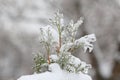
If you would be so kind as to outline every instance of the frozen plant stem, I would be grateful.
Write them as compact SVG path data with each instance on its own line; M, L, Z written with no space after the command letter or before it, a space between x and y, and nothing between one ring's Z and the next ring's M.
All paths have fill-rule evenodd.
M60 53L61 43L61 30L60 25L58 25L59 37L59 42L58 53Z
M50 64L50 47L48 43L47 42L45 47L47 51L47 56L48 64Z
M50 64L50 49L48 44L47 56L48 54L48 64Z

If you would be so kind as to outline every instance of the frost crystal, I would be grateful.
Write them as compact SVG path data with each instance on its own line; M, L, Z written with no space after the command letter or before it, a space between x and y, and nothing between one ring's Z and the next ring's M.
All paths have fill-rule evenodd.
M58 33L52 26L48 25L44 27L41 27L40 30L40 38L39 36L40 42L47 42L51 43L58 42Z
M64 43L69 42L74 42L75 41L75 37L78 30L78 28L83 22L83 18L82 17L74 24L73 20L70 21L69 25L68 25L64 27L63 28L62 36L63 40Z

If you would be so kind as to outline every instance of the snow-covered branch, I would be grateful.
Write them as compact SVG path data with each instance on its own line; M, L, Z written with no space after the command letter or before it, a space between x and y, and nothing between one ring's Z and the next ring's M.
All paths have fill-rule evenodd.
M90 76L87 74L89 69L91 68L91 65L86 63L87 62L82 61L78 58L72 55L71 52L79 48L80 47L84 49L84 51L85 53L88 49L90 53L93 49L93 45L92 43L96 41L96 38L94 34L87 35L76 40L75 38L78 28L83 22L83 18L80 18L74 25L74 21L73 23L72 19L68 26L64 24L63 14L60 14L58 11L55 15L55 18L51 19L50 20L52 25L49 25L45 27L41 27L40 30L40 43L45 47L47 54L47 59L39 54L34 58L35 66L33 67L35 71L35 74L31 75L28 75L20 77L18 80L77 80L92 80ZM51 51L54 50L53 52ZM43 70L44 69L46 70Z

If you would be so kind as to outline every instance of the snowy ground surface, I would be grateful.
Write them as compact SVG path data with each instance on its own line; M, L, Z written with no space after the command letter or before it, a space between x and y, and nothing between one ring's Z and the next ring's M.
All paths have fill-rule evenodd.
M49 68L50 72L48 72L48 71L43 73L30 75L23 76L16 80L92 80L90 76L86 74L81 73L77 74L73 73L69 73L65 71L63 71L57 63L54 63L50 65Z

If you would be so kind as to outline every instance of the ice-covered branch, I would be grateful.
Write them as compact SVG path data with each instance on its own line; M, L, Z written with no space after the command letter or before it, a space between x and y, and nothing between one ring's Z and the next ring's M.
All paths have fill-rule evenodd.
M71 43L67 43L62 46L60 50L62 52L68 52L69 51L70 52L75 50L79 48L80 47L82 47L84 50L85 53L87 50L88 49L90 53L93 49L93 44L92 43L96 41L96 38L94 34L89 34L91 35L87 35L83 37L81 37L81 38L76 40L72 43L71 41Z

